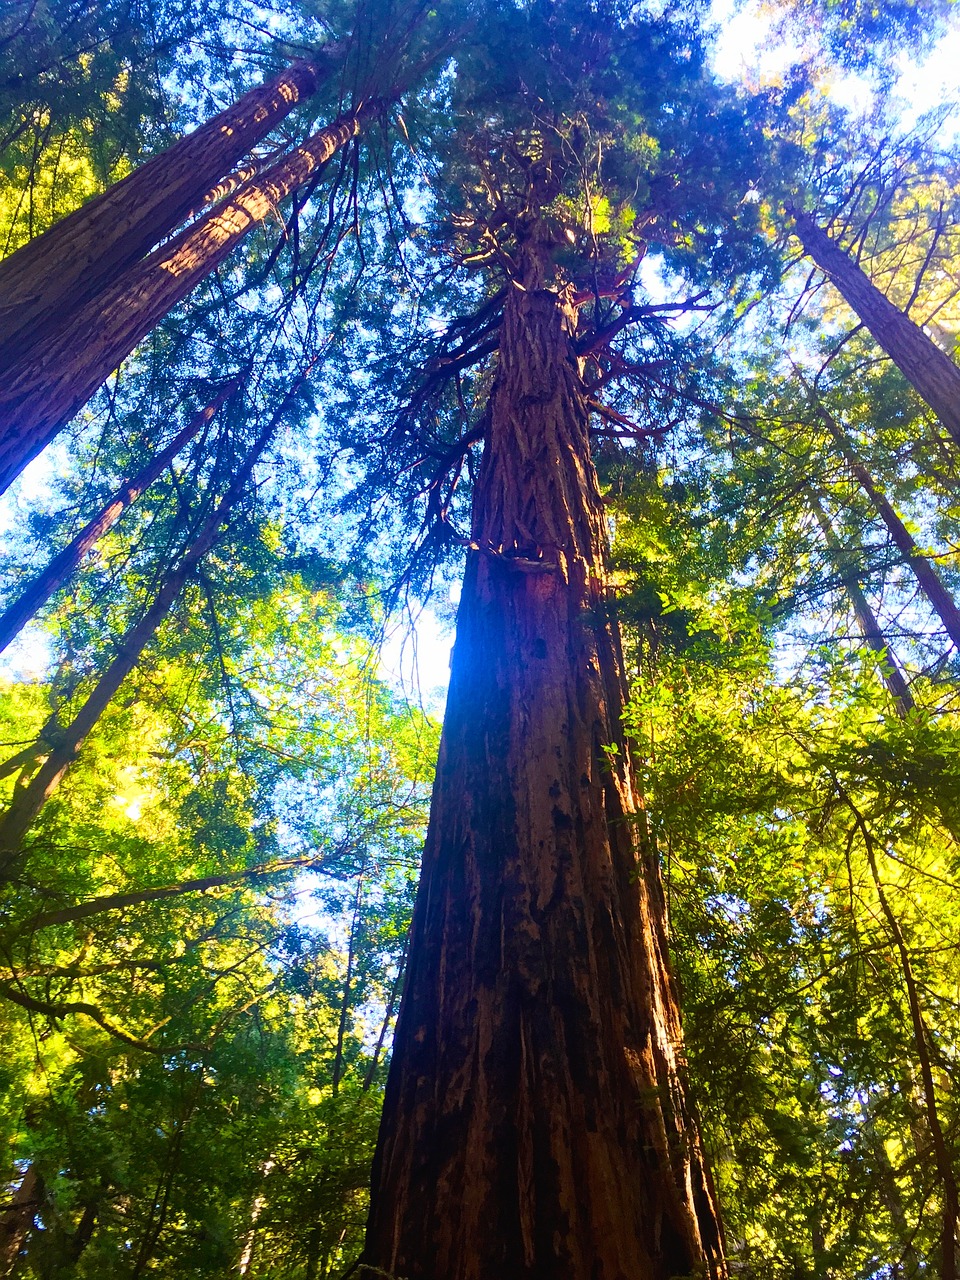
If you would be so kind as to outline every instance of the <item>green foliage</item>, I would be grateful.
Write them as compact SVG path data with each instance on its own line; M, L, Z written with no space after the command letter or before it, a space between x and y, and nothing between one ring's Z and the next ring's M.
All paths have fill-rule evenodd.
M357 1255L436 742L435 725L375 677L385 605L410 604L460 564L505 289L518 287L531 224L542 238L548 283L574 291L585 374L597 407L595 452L615 528L613 564L634 694L627 717L650 825L663 862L690 1063L738 1274L765 1280L916 1280L936 1273L945 1183L934 1149L934 1110L956 1166L960 1121L950 1080L957 1056L960 786L956 656L853 468L861 462L956 595L956 455L932 415L841 305L790 259L781 202L817 207L878 285L952 350L957 328L956 156L922 125L905 139L882 112L857 126L827 100L812 67L750 97L710 78L700 5L549 3L413 7L290 1L258 4L12 2L0 21L0 241L10 251L287 58L333 42L341 71L267 146L288 144L351 97L417 84L361 148L349 148L154 331L68 432L46 500L13 507L2 583L9 594L231 373L245 378L240 393L114 528L26 637L50 657L26 674L13 663L0 691L0 739L26 782L93 689L238 470L270 413L309 367L249 487L28 833L17 883L4 886L0 932L0 1137L11 1194L30 1171L43 1181L39 1208L24 1222L20 1276L332 1277ZM949 5L798 2L786 7L840 63L874 71L896 40L925 41ZM866 643L850 580L874 612L885 656ZM901 717L888 685L894 662L917 705ZM5 800L19 793L13 765L0 781Z

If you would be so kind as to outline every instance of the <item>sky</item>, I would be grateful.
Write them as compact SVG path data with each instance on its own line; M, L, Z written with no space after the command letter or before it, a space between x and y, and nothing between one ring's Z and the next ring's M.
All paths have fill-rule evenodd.
M775 15L773 7L762 0L713 0L710 14L719 31L712 61L714 72L725 81L776 81L800 58L802 51L796 44L775 39L774 30ZM914 54L904 51L894 61L896 96L902 100L901 126L908 129L919 116L960 95L960 18L959 14L947 34L926 59L918 60ZM855 111L869 110L873 95L865 79L851 71L837 76L830 86L831 97L840 105ZM960 112L951 134L960 133Z
M718 31L713 57L713 69L721 79L732 82L774 82L802 55L799 47L774 38L772 7L759 0L714 0L710 12ZM388 631L381 654L381 676L434 715L442 715L453 639L452 625L439 622L435 608L426 607L414 618L398 618ZM904 103L901 123L906 129L921 114L960 94L960 17L950 32L923 63L904 53L897 60L897 93ZM30 465L21 482L18 497L0 506L0 534L23 517L18 507L43 503L51 470L56 467L56 451L51 449ZM37 677L48 663L49 647L40 633L28 630L0 661L0 671L24 678ZM872 95L868 83L854 73L842 73L830 85L831 96L842 105L858 112L869 109ZM960 111L956 112L953 136L960 134Z
M719 30L711 65L719 78L729 82L773 82L782 77L803 53L797 45L776 40L773 35L774 11L761 0L713 0L710 17ZM436 716L443 714L454 628L439 621L434 610L426 606L415 620L398 620L388 634L381 656L381 676ZM909 128L917 117L952 98L960 99L960 18L949 33L922 63L904 52L897 60L896 95L903 100L902 127ZM849 71L838 75L830 86L831 96L842 106L858 113L869 109L872 99L871 89L863 78ZM960 134L960 114L958 110L953 135Z

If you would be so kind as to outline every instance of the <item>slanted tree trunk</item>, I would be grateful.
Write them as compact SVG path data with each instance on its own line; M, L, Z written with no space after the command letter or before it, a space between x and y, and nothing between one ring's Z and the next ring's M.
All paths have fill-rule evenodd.
M588 445L588 405L570 335L575 322L570 291L545 289L543 269L534 260L522 283L509 289L460 609L447 709L402 1001L375 1164L363 1277L386 1274L418 1280L665 1280L670 1276L726 1276L720 1225L685 1087L679 1014L669 968L660 872L644 838L621 721L624 698L621 652L605 571L605 519Z
M359 135L364 125L376 114L377 104L368 103L323 129L245 185L237 193L141 261L85 307L41 348L18 362L0 387L0 493L7 487L29 461L38 454L151 329L225 259L241 240L288 196L311 177L341 147Z
M890 902L878 868L876 843L866 821L846 791L841 788L841 794L853 814L863 841L876 894L899 957L919 1068L923 1100L932 1143L934 1160L943 1195L940 1241L940 1280L957 1280L958 1224L960 1220L960 1190L956 1173L955 1156L941 1117L933 1073L932 1041L921 1004L921 988L914 973L912 959L898 918Z
M300 102L315 93L320 73L316 65L300 61L241 97L237 102L145 164L0 263L0 376L36 345L42 346L75 312L173 231L208 193L217 197L217 183Z
M26 1170L20 1184L12 1199L0 1214L0 1277L6 1278L12 1274L21 1251L27 1240L43 1197L43 1181L32 1162Z
M837 245L809 214L791 209L797 234L806 253L829 278L881 347L891 358L918 393L937 415L955 442L960 446L960 368L906 314L901 311L875 286L852 258Z
M906 716L915 703L902 671L860 584L855 561L848 549L840 543L817 494L811 489L808 493L812 510L823 535L830 559L836 569L850 602L865 642L880 660L880 671L885 685L899 716Z
M212 401L196 414L148 464L144 469L131 479L125 481L87 525L48 564L23 590L18 597L0 616L0 653L4 650L24 626L69 579L90 551L129 506L153 483L180 452L214 416L217 411L239 386L239 379L232 379Z
M41 811L47 799L56 790L83 743L131 671L176 600L191 573L213 546L224 522L246 487L255 464L271 440L288 405L307 375L302 374L261 431L233 480L187 550L166 574L155 597L144 615L120 640L117 655L105 670L69 725L58 732L48 754L35 773L28 764L17 781L9 807L0 822L0 880L10 878L19 863L23 838Z
M869 471L854 451L846 432L819 401L817 406L820 417L833 437L853 475L870 501L889 533L892 540L915 577L921 590L941 622L951 642L960 652L960 611L951 593L941 579L930 559L922 553L895 509L878 487Z

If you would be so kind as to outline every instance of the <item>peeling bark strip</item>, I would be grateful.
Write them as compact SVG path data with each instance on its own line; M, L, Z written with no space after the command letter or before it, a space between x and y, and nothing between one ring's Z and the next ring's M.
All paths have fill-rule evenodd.
M796 233L806 253L829 278L881 347L891 358L917 392L937 415L955 442L960 446L960 368L905 314L896 307L868 278L855 261L820 228L809 214L790 209L795 221Z
M0 392L0 492L5 490L26 464L35 457L159 321L228 256L244 237L345 144L354 139L379 108L371 102L321 130L241 188L239 192L143 260L74 317L42 347L11 370Z
M85 557L128 507L156 480L179 453L215 415L217 411L239 386L239 379L233 379L210 403L197 413L165 447L133 478L124 482L97 514L45 568L28 583L19 596L0 616L0 653L4 650L26 624L52 596L66 583Z
M639 852L640 823L621 723L624 689L618 631L609 616L605 566L605 520L588 446L588 404L570 337L574 312L565 293L513 287L506 304L491 422L475 498L474 545L466 569L444 731L376 1163L362 1276L400 1275L408 1280L642 1280L726 1275L719 1222L684 1084L679 1014L668 962L663 897L656 860Z
M316 66L300 61L241 97L239 101L145 164L0 263L0 374L21 359L30 347L45 340L50 327L60 328L65 314L72 314L171 233L214 186L299 103L316 92L319 76Z

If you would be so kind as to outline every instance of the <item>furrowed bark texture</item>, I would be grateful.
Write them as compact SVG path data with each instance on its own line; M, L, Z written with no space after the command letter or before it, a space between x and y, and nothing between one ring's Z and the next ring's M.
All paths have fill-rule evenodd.
M656 860L640 856L640 826L620 720L624 694L618 633L608 613L604 516L588 446L588 407L570 338L573 316L568 294L512 288L506 305L488 437L478 484L443 738L373 1183L363 1275L387 1273L412 1280L665 1280L670 1276L725 1276L720 1228L683 1082L679 1014L669 971L662 892Z
M302 61L294 64L179 141L0 263L0 374L19 361L32 346L42 342L72 314L172 232L207 195L218 195L217 183L299 103L316 92L319 74L316 66Z
M0 493L74 415L138 343L166 314L217 268L248 233L271 214L284 198L308 180L339 148L355 138L377 109L370 103L320 131L248 183L234 195L135 266L80 311L42 347L18 362L0 388Z
M918 393L937 415L955 442L960 446L960 368L906 314L901 311L875 286L852 258L821 229L810 215L793 210L796 232L806 253L829 278L881 347L891 358Z

